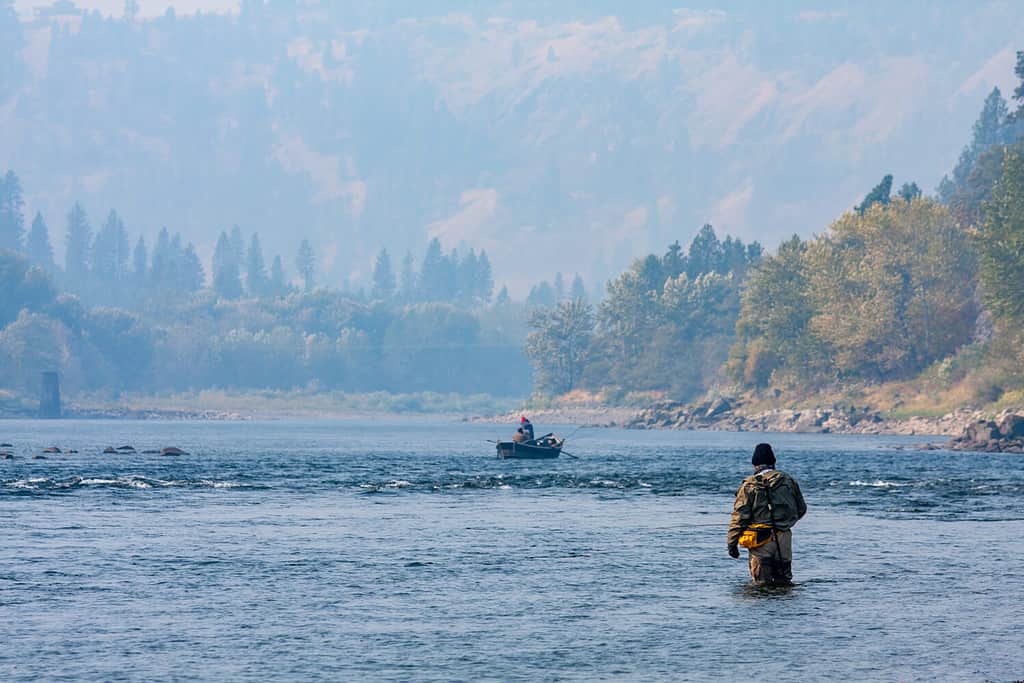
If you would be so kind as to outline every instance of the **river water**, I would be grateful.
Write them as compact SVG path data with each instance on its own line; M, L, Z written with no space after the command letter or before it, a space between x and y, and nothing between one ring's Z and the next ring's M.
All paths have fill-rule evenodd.
M1011 680L1024 678L1021 656L1024 594L1024 457L912 450L917 438L582 430L566 446L579 458L534 462L498 461L486 440L500 435L494 425L413 421L204 423L0 421L0 442L14 443L16 459L0 461L0 513L5 529L0 559L0 680L638 680ZM744 561L726 556L725 530L735 488L749 472L749 451L763 438L774 443L780 467L798 477L810 508L794 532L795 588L765 592L750 587ZM104 445L181 446L190 456L101 455ZM80 452L37 460L31 456L50 444Z

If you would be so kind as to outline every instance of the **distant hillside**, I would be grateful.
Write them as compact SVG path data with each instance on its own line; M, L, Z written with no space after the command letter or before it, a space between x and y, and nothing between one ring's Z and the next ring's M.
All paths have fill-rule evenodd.
M27 193L27 214L43 211L61 259L65 214L79 198L95 224L114 207L133 231L154 235L164 225L196 244L200 258L208 264L219 232L235 224L261 235L268 252L292 255L303 236L315 242L329 282L366 281L379 247L420 253L430 237L486 249L516 294L554 270L579 271L590 284L621 271L634 257L692 237L702 224L770 246L794 232L808 236L861 198L885 171L930 190L954 163L974 115L991 86L1012 87L1013 46L1024 44L1024 5L992 1L939 7L927 2L847 4L842 11L822 12L802 2L760 9L753 3L694 3L689 11L651 3L624 12L611 2L496 2L485 15L474 2L365 2L314 4L245 2L242 14L183 16L131 21L59 10L18 22L8 1L0 4L0 170L17 169Z

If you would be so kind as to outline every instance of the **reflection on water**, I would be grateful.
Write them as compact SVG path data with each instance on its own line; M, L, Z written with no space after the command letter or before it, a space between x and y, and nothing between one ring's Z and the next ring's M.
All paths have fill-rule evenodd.
M0 680L51 678L108 680L162 678L312 680L592 679L597 678L727 680L750 677L752 646L771 644L772 657L756 657L758 677L778 679L1011 679L1019 676L1016 607L1024 596L1024 553L1012 542L1023 515L1024 460L1013 456L891 450L914 439L781 435L772 439L782 467L799 478L811 512L794 530L794 587L754 588L747 582L746 559L732 560L725 553L725 528L734 490L749 470L749 450L763 435L585 431L571 445L580 460L514 462L497 460L485 440L501 433L492 426L424 422L206 424L0 421L0 441L15 443L15 460L0 462L0 509L7 529L0 557ZM101 455L102 447L124 443L147 449L177 444L191 456ZM33 452L54 444L80 452L32 461Z

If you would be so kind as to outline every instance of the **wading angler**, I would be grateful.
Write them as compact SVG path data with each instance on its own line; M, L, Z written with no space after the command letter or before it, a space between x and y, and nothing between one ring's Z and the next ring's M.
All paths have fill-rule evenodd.
M788 585L792 583L792 526L806 514L806 505L797 482L793 477L775 468L776 459L772 447L766 443L756 445L752 458L755 474L743 480L737 492L728 533L728 552L731 557L738 558L740 545L748 550L750 575L756 585Z

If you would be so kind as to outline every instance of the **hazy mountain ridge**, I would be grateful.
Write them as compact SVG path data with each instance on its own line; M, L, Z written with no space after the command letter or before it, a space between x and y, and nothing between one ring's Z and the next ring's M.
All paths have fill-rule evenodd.
M881 5L826 14L798 5L783 12L741 8L669 10L614 17L579 7L549 11L499 5L494 17L398 3L368 9L247 5L241 16L167 17L141 22L51 17L23 24L22 70L10 95L0 95L0 164L22 175L29 210L42 209L60 246L65 213L80 197L95 224L114 206L133 230L152 234L163 224L194 241L207 260L219 231L235 223L260 234L269 252L290 258L303 235L319 243L330 282L366 277L377 248L420 251L430 236L487 249L501 272L521 271L519 287L556 269L581 271L590 283L622 269L632 257L690 237L705 220L726 232L772 244L788 234L819 231L886 172L934 188L937 169L951 167L987 89L1012 82L1013 50L1024 8L995 2L937 12L920 3L883 11Z

